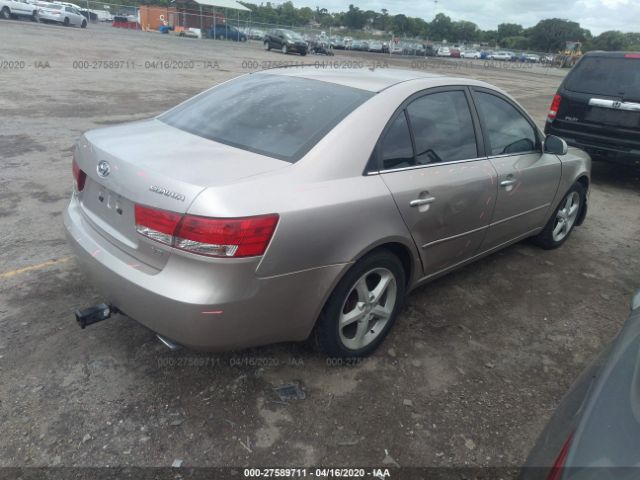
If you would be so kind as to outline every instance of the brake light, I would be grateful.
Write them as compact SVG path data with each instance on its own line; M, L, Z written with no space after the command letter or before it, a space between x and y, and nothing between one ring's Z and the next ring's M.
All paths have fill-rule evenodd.
M627 53L629 54L625 54L624 57L627 58L640 59L640 53Z
M138 233L161 243L196 254L215 257L232 257L236 258L263 255L275 230L279 218L277 214L240 218L213 218L190 215L181 215L177 213L136 205L135 209L136 229Z
M74 157L72 163L72 170L76 185L76 188L78 192L82 191L84 188L86 180L86 173L80 169Z
M552 122L554 121L557 115L562 99L562 98L560 94L556 94L553 99L548 114L547 121Z
M573 435L574 432L570 433L562 447L548 475L546 480L560 480L566 459L567 458Z

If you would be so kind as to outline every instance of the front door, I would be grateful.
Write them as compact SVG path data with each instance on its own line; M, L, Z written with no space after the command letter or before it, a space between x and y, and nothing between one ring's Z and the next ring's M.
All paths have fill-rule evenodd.
M482 141L469 104L469 94L463 86L458 88L428 90L422 95L411 99L388 126L377 148L381 176L391 192L399 210L420 252L425 276L432 275L452 267L472 257L478 250L485 236L496 200L496 175L490 161L482 157Z

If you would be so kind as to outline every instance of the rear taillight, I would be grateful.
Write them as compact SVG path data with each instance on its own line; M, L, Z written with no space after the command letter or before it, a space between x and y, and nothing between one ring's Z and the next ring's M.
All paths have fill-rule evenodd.
M135 209L136 229L138 233L154 240L176 248L197 254L215 257L240 257L259 256L264 254L274 232L279 218L276 214L242 218L213 218L190 215L181 215L177 213L136 205Z
M78 192L82 191L84 188L86 180L86 173L80 169L74 157L72 163L72 170L76 185L76 188Z
M559 110L562 99L561 95L557 93L554 97L548 113L547 120L549 122L553 122L555 119Z
M560 480L569 450L573 436L572 432L567 438L564 443L549 473L546 480Z
M627 53L629 54L625 54L624 57L627 58L640 59L640 53Z

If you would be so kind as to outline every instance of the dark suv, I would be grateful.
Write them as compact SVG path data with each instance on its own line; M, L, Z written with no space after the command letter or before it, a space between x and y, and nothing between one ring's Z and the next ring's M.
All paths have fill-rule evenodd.
M275 29L265 36L264 41L264 46L265 50L276 49L281 50L283 54L292 53L298 53L302 55L306 55L309 47L303 37L294 31L283 29Z
M640 53L620 52L591 52L584 55L572 69L562 83L552 102L545 127L545 133L562 137L568 144L586 150L595 159L602 159L630 165L640 165Z
M212 24L210 28L209 34L210 38L215 39L223 40L223 39L243 42L247 41L247 35L239 30L233 26L222 24Z

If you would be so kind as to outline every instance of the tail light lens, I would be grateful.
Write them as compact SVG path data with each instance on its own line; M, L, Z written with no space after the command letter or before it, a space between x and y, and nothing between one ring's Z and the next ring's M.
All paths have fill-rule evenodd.
M275 214L242 218L213 218L190 215L184 215L151 208L145 206L135 205L136 229L140 234L164 244L196 254L214 257L232 257L237 258L263 255L275 230L279 217Z
M84 188L86 180L86 173L80 169L74 157L72 163L72 168L73 176L75 180L76 188L78 192L82 191Z
M554 97L548 113L547 121L552 123L555 119L559 110L562 99L561 95L557 93Z
M629 54L625 54L624 57L627 58L640 59L640 53L627 53Z
M548 475L546 480L560 480L566 459L568 455L569 450L573 436L572 432L567 438L564 443Z

